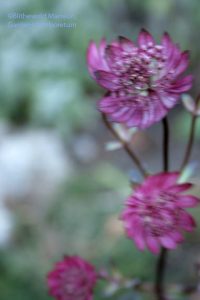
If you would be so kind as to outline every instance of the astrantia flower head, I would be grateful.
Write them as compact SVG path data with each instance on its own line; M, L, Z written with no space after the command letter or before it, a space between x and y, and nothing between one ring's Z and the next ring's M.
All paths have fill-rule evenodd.
M156 44L153 38L144 28L139 35L137 45L126 38L122 37L108 45L103 38L98 48L92 40L89 45L87 53L87 61L90 74L97 82L101 86L107 90L106 95L100 100L99 105L100 111L110 116L111 120L116 122L125 124L129 127L147 128L154 123L162 119L173 106L178 102L181 93L188 91L192 85L192 76L190 75L180 78L180 76L187 68L189 61L189 55L187 51L182 52L178 46L174 44L167 33L163 34L161 44Z
M195 196L183 194L183 192L192 187L190 183L177 184L179 173L162 173L148 177L141 185L137 187L131 196L127 199L125 208L121 216L124 223L125 229L128 237L135 241L137 247L142 251L147 246L149 250L155 254L159 252L160 246L170 249L174 249L177 245L183 241L182 231L192 231L195 226L195 222L191 215L186 212L184 208L196 206L200 200Z
M93 289L97 279L97 274L93 266L79 257L75 256L66 256L63 260L55 264L54 269L48 274L47 279L49 290L50 295L54 297L57 300L93 300Z

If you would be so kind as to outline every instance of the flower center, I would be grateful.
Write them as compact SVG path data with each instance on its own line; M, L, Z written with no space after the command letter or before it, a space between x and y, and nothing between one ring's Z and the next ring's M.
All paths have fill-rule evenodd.
M130 53L123 51L121 57L116 57L114 66L114 73L118 76L120 88L118 92L118 96L141 96L142 98L148 96L150 91L157 87L159 83L159 79L162 75L162 70L165 66L166 58L163 52L163 47L159 45L153 45L151 42L147 47L143 46L142 48L135 48L134 53Z
M175 228L177 227L178 222L178 218L180 211L180 209L176 207L175 202L174 196L169 193L165 192L161 192L155 199L146 199L139 205L139 209L140 217L142 218L144 225L151 235L156 236L160 236L166 234L171 231Z
M66 296L66 300L68 296L72 298L72 297L76 297L77 300L82 299L84 299L88 292L88 284L87 280L85 276L85 273L80 270L78 270L76 268L69 270L61 275L61 286L63 287L62 294Z

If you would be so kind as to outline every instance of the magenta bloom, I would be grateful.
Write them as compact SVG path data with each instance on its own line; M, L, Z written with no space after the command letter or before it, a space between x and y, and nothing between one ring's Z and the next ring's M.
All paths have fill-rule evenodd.
M112 121L125 124L129 127L147 128L154 123L162 119L167 113L178 101L181 94L189 90L192 85L192 76L190 75L180 78L180 76L187 68L189 61L189 55L187 51L181 52L180 48L174 43L166 32L163 36L161 44L157 45L152 37L144 28L139 35L137 45L128 39L120 36L119 40L107 45L104 39L101 40L99 48L92 40L89 45L87 53L87 62L89 71L91 75L97 82L101 86L107 90L106 95L100 100L99 107L100 111L109 115Z
M93 289L97 279L97 274L93 266L79 257L75 256L66 256L62 261L56 263L54 269L48 274L47 279L49 290L49 294L58 300L93 300Z
M148 177L141 185L137 187L131 196L127 199L125 208L121 216L124 223L125 229L128 237L135 241L136 245L140 250L144 250L145 246L147 246L149 250L155 254L159 252L161 246L170 249L174 249L177 245L183 241L183 236L182 234L183 230L191 232L195 226L195 222L191 215L186 212L185 208L197 206L200 200L195 196L183 194L183 192L187 190L192 186L190 183L178 184L177 181L180 173L162 173Z

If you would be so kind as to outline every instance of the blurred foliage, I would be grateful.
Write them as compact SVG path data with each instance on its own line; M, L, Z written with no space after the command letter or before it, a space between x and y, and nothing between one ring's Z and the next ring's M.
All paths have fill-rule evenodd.
M97 41L104 35L109 41L120 34L135 39L141 27L148 28L158 39L166 29L183 48L190 49L192 54L191 70L196 76L200 70L200 44L198 44L200 20L199 0L170 0L166 1L148 0L123 1L111 0L77 0L71 1L37 0L33 1L17 0L10 0L1 2L1 17L0 38L1 44L0 67L0 117L2 122L7 122L18 127L42 128L46 127L53 128L60 132L68 147L76 133L96 130L96 136L98 140L98 120L95 105L101 93L89 76L86 65L86 49L90 39ZM46 289L45 275L55 261L65 253L76 253L89 259L98 265L110 265L111 259L125 274L153 281L152 277L155 259L149 252L140 253L123 234L118 216L123 204L123 199L129 192L129 184L125 175L118 169L107 163L103 163L104 157L99 157L92 167L77 166L75 172L59 192L42 216L30 221L25 216L31 207L23 207L15 211L17 223L14 239L7 249L2 249L0 253L0 299L5 300L49 299ZM35 14L49 12L72 15L77 26L73 29L33 27L29 28L8 28L8 15L12 12ZM175 120L175 136L185 139L189 123L189 113L182 112ZM141 299L138 295L123 293L114 298L120 300ZM175 271L172 277L181 276L193 276L192 270L178 273L175 265L170 268ZM187 262L196 251L196 247L181 251L181 259L188 250ZM195 95L198 91L199 79L198 75L193 91ZM95 299L103 299L99 288ZM195 241L195 236L191 235L191 241ZM152 299L148 296L142 299ZM174 253L173 257L178 258Z
M182 47L190 48L192 53L193 65L197 72L199 68L198 55L200 45L192 43L197 39L198 30L194 30L200 26L199 1L195 0L191 2L182 0L172 1L158 1L154 0L146 1L85 1L77 0L72 3L61 1L39 1L29 2L16 0L5 2L2 6L1 12L3 25L0 30L1 38L1 75L0 85L1 97L1 117L8 119L15 123L48 126L56 126L65 133L69 133L75 127L90 126L95 119L94 102L96 98L95 93L98 92L93 82L89 78L86 68L85 55L87 44L90 39L99 40L103 35L109 39L121 34L134 38L141 27L147 27L155 36L160 37L163 31L167 30ZM62 29L38 27L11 29L7 24L9 20L7 15L12 12L31 14L50 12L63 13L75 16L68 22L76 22L77 26L73 29ZM16 23L22 21L18 19Z

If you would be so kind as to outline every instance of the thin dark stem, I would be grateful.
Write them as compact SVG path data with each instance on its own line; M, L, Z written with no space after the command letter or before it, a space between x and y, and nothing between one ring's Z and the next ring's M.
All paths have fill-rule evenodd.
M180 169L181 174L182 172L186 166L189 160L191 153L194 141L195 133L195 128L197 117L198 116L193 115L192 117L190 130L189 137L186 149L185 155Z
M157 297L158 300L165 300L164 291L164 273L166 265L167 255L167 250L166 248L162 248L158 260L156 268L155 288L155 290ZM162 122L163 124L163 171L166 172L169 170L169 128L167 118L165 117Z
M155 290L157 297L158 300L165 300L164 291L163 283L164 279L164 271L166 264L167 255L167 251L166 248L162 248L161 251L160 255L158 259L156 271L156 279Z
M163 169L166 173L168 171L169 167L169 128L167 118L165 117L162 122L163 122Z
M102 118L104 122L107 127L111 132L116 139L122 144L124 149L134 162L137 167L144 178L145 177L149 175L141 163L139 159L129 146L129 144L121 138L117 132L114 129L112 125L108 120L105 114L102 114Z

